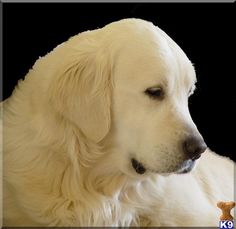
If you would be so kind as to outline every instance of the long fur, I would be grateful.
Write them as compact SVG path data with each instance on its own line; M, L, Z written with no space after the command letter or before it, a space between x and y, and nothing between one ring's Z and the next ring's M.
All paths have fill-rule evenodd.
M112 75L116 67L114 62L119 54L118 46L115 46L111 36L113 29L110 25L102 30L89 31L75 36L68 41L60 45L44 57L39 59L27 75L24 81L20 81L10 98L3 102L3 114L4 178L4 194L3 223L7 226L145 226L214 226L218 224L218 211L215 205L216 200L229 199L233 198L232 179L229 174L233 174L233 163L209 152L201 160L212 160L220 166L228 167L229 172L218 172L212 173L207 170L204 163L188 175L172 175L167 178L153 173L143 179L131 178L117 168L116 162L109 152L109 146L105 147L102 141L109 133L112 123L112 91L115 83ZM128 20L120 24L145 23L140 20ZM221 192L217 191L222 184L225 190ZM219 183L215 183L214 177L219 177Z

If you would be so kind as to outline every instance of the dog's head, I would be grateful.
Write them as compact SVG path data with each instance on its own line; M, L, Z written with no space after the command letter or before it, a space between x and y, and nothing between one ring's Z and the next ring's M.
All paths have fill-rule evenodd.
M65 59L65 64L61 67L55 83L51 88L51 98L57 111L81 130L82 134L89 140L102 145L112 159L111 164L123 172L133 176L152 172L164 174L169 173L180 173L189 172L193 167L195 162L206 149L206 145L191 118L188 107L188 98L194 91L196 80L195 72L193 66L179 46L161 30L151 23L136 19L128 19L110 24L102 29L83 33L71 39L65 46L70 54Z

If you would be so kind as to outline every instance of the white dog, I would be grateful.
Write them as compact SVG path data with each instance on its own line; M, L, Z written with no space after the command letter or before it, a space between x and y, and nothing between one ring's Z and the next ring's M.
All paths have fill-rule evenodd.
M188 98L194 91L196 78L193 66L179 46L163 31L149 22L137 19L126 19L108 25L101 29L85 32L73 37L56 48L50 53L37 61L24 80L19 83L12 96L3 103L4 116L3 120L4 174L3 224L9 226L218 226L221 211L216 207L217 201L233 201L233 183L234 163L228 159L209 152L189 113L188 106ZM196 160L199 164L193 170Z

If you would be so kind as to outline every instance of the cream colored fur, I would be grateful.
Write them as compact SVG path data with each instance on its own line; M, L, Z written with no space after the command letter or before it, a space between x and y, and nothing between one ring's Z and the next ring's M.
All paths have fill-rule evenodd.
M11 97L3 103L3 124L4 174L3 223L8 226L177 226L218 226L220 212L216 205L217 201L233 200L234 189L233 184L234 163L228 159L217 155L207 150L199 160L195 169L188 174L180 175L176 174L177 168L183 160L183 153L179 143L190 134L200 135L190 116L188 108L188 96L193 90L196 77L191 63L181 49L161 30L150 23L139 19L127 19L107 25L101 29L85 32L73 37L36 62L23 81L19 82ZM144 93L144 89L161 84L165 91L165 99L158 101L150 98ZM134 156L145 164L148 169L144 175L137 174L132 167L130 160Z

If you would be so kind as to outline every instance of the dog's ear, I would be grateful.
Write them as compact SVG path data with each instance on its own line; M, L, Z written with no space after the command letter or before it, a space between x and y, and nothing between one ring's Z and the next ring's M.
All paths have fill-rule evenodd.
M107 134L110 128L110 124L111 86L111 74L107 52L100 42L98 36L93 32L87 32L71 39L64 45L66 56L60 58L63 58L64 64L60 67L50 88L50 98L53 107L65 118L77 126L84 135L91 140L97 142L101 141Z

